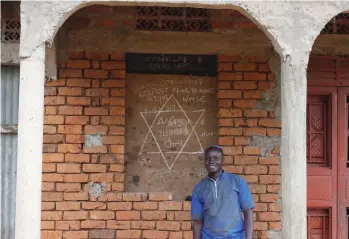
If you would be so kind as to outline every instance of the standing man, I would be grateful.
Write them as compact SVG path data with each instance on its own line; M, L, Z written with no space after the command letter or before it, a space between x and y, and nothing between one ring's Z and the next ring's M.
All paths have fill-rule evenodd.
M205 150L204 155L205 166L209 176L204 179L193 189L192 200L191 214L193 222L193 227L194 239L252 239L253 229L253 216L252 209L255 207L252 196L247 183L243 178L237 175L227 173L222 169L223 157L223 150L218 146L210 146ZM244 219L241 215L244 214Z

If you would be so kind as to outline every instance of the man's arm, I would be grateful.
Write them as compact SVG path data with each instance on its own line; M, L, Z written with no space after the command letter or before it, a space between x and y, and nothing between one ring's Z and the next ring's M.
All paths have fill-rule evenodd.
M252 209L248 209L244 211L243 212L244 216L245 232L245 239L252 239L253 233L253 214ZM195 239L195 237L193 238Z
M192 222L193 228L193 239L201 239L202 237L202 230L203 224L202 220L193 220L193 224Z

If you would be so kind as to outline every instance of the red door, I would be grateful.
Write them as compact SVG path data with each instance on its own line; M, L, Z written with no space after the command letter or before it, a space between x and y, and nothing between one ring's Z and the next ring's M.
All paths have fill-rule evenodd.
M337 125L332 123L337 121L337 89L334 87L315 87L309 86L307 106L307 166L308 180L307 184L308 224L308 239L315 239L336 238L336 230L337 218L337 181Z

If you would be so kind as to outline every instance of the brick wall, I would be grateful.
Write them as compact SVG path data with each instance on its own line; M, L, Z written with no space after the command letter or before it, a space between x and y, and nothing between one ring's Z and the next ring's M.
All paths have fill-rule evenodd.
M172 202L170 193L130 193L124 192L125 96L125 68L124 55L116 54L70 51L68 60L59 70L59 81L46 83L45 97L42 214L42 238L52 239L89 238L192 238L190 219L190 202ZM226 170L244 176L249 183L256 203L255 215L255 238L267 238L268 230L280 230L280 207L277 202L279 189L279 149L275 148L267 157L262 156L260 148L249 146L250 136L280 136L280 122L275 119L273 111L258 109L257 104L263 97L263 92L276 86L275 76L269 71L268 58L261 56L243 58L239 56L219 56L218 95L218 143L224 146ZM86 135L103 134L103 145L95 147L85 146ZM91 189L105 190L96 198Z

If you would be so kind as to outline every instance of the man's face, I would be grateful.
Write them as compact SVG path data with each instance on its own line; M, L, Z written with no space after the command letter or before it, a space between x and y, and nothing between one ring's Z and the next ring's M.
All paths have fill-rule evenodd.
M205 164L206 170L210 173L216 173L221 171L222 170L222 166L223 156L218 150L211 150L205 154Z

